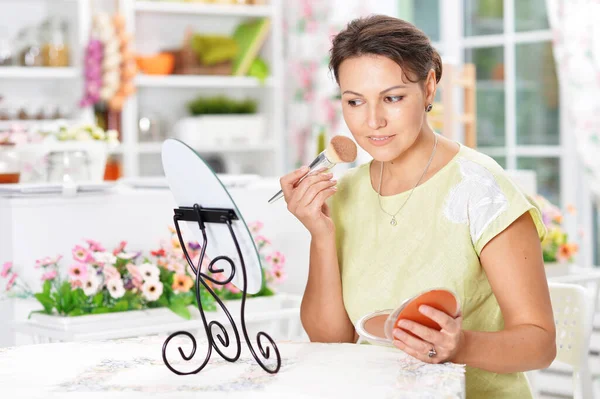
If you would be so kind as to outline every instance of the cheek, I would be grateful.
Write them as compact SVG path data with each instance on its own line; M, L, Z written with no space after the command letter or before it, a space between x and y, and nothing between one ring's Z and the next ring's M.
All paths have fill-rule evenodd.
M365 121L360 108L352 108L349 106L343 106L342 110L342 114L345 122L348 127L351 131L358 129L362 126Z
M396 127L402 127L408 129L414 128L419 129L423 121L423 116L418 104L412 102L404 101L397 104L389 105L387 115L388 124L391 124Z

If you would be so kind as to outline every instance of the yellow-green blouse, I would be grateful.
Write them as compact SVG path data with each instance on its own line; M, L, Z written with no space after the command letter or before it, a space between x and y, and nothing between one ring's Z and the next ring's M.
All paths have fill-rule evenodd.
M457 293L461 302L464 330L495 331L503 329L503 317L478 256L485 245L526 211L531 213L541 239L546 234L539 209L507 176L502 168L491 158L460 144L460 150L452 160L428 180L417 187L403 209L397 214L397 226L390 225L391 217L380 209L377 193L371 184L369 162L351 169L339 180L338 191L329 201L332 217L336 226L336 237L343 289L343 299L348 315L354 324L364 315L375 311L395 308L406 298L430 288L445 287ZM532 398L524 373L496 374L467 366L466 379L467 399ZM394 214L409 195L409 191L395 195L382 197L381 204L388 213Z

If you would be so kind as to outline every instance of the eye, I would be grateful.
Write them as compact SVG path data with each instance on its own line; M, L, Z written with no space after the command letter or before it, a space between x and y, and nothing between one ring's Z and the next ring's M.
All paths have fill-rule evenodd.
M403 96L387 96L386 98L385 96L385 101L389 103L395 103L400 101L405 97Z
M351 107L355 107L362 104L362 100L356 99L352 100L350 100L347 102Z

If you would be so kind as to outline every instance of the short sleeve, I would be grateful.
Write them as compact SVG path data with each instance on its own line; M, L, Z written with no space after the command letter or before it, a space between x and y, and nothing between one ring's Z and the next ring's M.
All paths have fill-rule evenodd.
M508 177L504 171L500 170L496 173L489 172L489 179L483 179L477 190L470 195L468 209L469 225L474 247L478 256L487 243L502 232L521 216L529 212L535 225L540 242L545 236L546 230L539 207L532 198L527 195Z

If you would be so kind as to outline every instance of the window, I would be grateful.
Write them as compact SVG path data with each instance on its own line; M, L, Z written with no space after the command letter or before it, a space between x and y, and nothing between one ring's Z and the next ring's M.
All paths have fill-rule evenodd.
M489 155L506 169L530 169L536 171L538 192L563 208L571 203L585 212L592 209L587 195L581 195L582 189L576 178L580 172L576 153L567 137L561 137L560 103L558 81L552 46L552 37L547 18L545 0L399 0L399 17L411 21L429 35L445 61L452 60L458 63L474 63L477 71L477 130L478 150ZM579 216L577 223L585 228L583 234L591 237L587 241L599 253L600 247L598 230L599 218L595 213L596 223L585 222L586 214ZM566 226L572 238L580 235L578 226ZM592 249L583 258L592 262Z
M545 0L429 0L399 0L400 17L410 20L426 32L443 53L456 55L458 62L474 63L477 71L477 131L478 149L494 158L505 168L530 168L538 173L538 191L554 203L561 204L561 165L563 161L560 146L559 94L555 64L552 52L551 35L547 20Z

